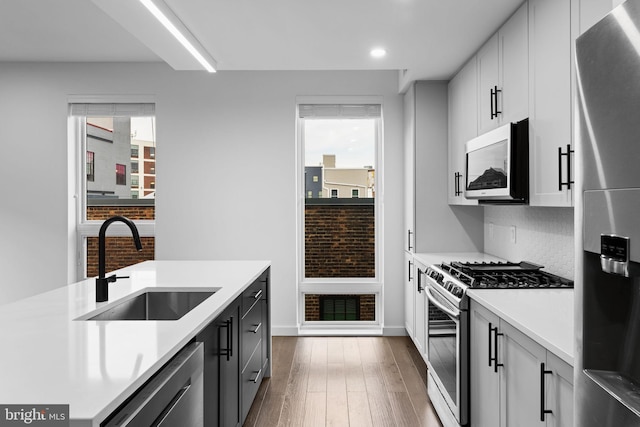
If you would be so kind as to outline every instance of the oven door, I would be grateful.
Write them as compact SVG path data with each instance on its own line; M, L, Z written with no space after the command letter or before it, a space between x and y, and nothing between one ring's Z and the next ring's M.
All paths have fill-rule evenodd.
M429 319L427 327L428 331L428 367L436 385L459 424L463 425L467 424L469 402L468 341L468 312L460 309L443 297L435 287L428 284L425 289L428 300L428 307Z

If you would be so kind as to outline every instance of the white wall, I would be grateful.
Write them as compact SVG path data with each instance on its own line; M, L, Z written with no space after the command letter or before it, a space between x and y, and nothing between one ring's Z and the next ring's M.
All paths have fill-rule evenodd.
M485 234L484 240L485 244L484 252L515 262L528 261L543 265L545 271L570 279L574 279L574 211L570 208L558 208L519 206L485 206L484 230ZM515 243L511 241L511 225L516 227Z
M74 256L67 256L67 249L73 238L73 228L68 220L74 197L68 188L67 147L67 103L70 95L155 95L156 101L158 154L156 253L157 259L272 259L273 326L284 331L295 326L296 281L295 270L295 97L302 95L378 95L384 97L385 213L385 327L401 328L403 323L402 272L402 103L397 91L397 72L220 72L213 75L199 72L176 72L162 64L28 64L0 63L0 188L2 196L0 221L0 304L66 284L72 275Z

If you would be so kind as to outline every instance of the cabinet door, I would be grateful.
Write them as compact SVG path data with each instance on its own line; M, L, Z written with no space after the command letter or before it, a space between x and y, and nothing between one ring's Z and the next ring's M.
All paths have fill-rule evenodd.
M473 426L482 427L499 426L500 406L500 400L499 395L500 391L499 370L497 374L490 358L495 357L494 336L493 328L499 327L499 317L472 301L470 315L470 419Z
M528 93L529 89L528 74L528 16L527 3L525 2L503 26L498 32L499 40L500 64L499 70L500 74L501 91L498 95L497 109L501 112L498 117L500 124L519 121L528 117Z
M241 425L240 402L240 345L239 338L241 305L238 298L237 303L232 304L220 317L219 330L219 347L221 351L219 359L219 393L220 427L235 427Z
M415 224L414 220L415 212L415 117L415 83L409 87L404 96L404 188L405 194L404 201L404 226L405 224L404 249L407 251L415 252Z
M483 134L493 129L498 126L498 117L495 116L495 103L491 92L497 87L500 89L499 84L499 44L498 33L495 33L477 53L478 81L478 134Z
M452 205L477 205L477 200L469 200L464 197L465 179L465 146L466 142L477 136L478 119L477 102L477 72L476 57L474 56L458 73L449 83L448 92L449 113L448 160L448 203Z
M414 282L415 316L414 341L417 349L421 355L427 355L426 332L427 331L426 324L427 320L426 313L426 298L423 289L425 285L425 280L426 266L419 263L415 263L415 284Z
M227 426L238 426L240 422L239 389L239 353L238 332L240 312L240 298L238 298L219 316L207 326L196 337L196 341L203 342L205 355L204 360L204 426L208 427Z
M414 316L414 279L413 275L414 273L413 256L410 254L405 252L404 275L404 301L405 323L405 327L408 335L413 338L415 321Z
M573 427L573 368L568 364L550 352L547 352L547 363L545 367L551 373L545 377L545 408L551 410L551 414L547 414L545 418L548 427Z
M541 393L540 366L546 359L546 350L541 346L507 323L501 320L500 330L503 335L498 337L499 355L502 370L500 390L501 400L500 409L502 426L517 426L522 427L533 426L537 427L541 426L540 415L540 399Z
M529 72L530 104L529 113L530 139L530 205L539 206L572 206L571 190L564 186L560 187L560 181L569 181L567 164L567 156L559 156L559 147L565 153L568 145L572 145L571 124L571 59L570 0L529 0Z

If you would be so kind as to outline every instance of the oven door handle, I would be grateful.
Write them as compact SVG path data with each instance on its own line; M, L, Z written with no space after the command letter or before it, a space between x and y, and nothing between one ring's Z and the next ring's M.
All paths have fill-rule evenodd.
M460 314L459 310L452 310L451 308L447 307L437 300L433 294L430 286L426 286L424 289L427 296L428 300L438 308L454 319L459 320L460 318Z

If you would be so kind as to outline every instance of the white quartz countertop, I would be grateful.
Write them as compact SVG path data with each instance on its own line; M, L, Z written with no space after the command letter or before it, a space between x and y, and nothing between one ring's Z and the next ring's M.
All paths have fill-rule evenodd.
M131 276L109 284L109 302L95 303L95 279L90 279L66 286L0 307L0 340L2 347L0 354L0 404L69 404L71 426L96 426L170 359L263 272L270 266L269 261L148 261L118 271L118 275ZM76 318L134 293L140 293L147 288L161 288L201 290L220 288L217 292L179 320L171 321L83 321Z
M574 289L471 289L467 293L471 299L476 301L487 308L572 366L574 361ZM414 254L414 259L428 266L432 264L454 261L506 261L488 254L473 252L460 252L458 253L424 253ZM519 262L523 260L508 260L514 262Z
M472 289L467 292L471 299L478 302L572 366L574 362L574 289Z

